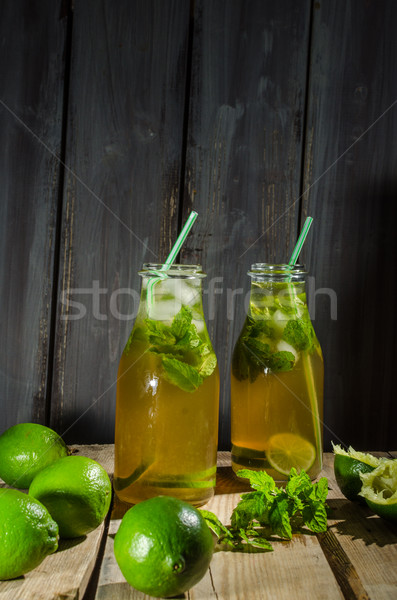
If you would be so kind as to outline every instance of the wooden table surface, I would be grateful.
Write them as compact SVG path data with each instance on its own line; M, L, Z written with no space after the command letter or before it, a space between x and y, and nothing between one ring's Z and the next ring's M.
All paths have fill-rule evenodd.
M214 599L219 600L296 599L309 600L364 599L379 600L397 598L397 527L372 514L367 508L348 501L341 494L333 476L333 454L325 454L323 473L329 480L328 504L332 510L328 531L323 534L296 534L291 541L274 542L274 552L251 554L219 551L214 554L206 576L183 597L190 600ZM113 553L113 539L127 506L116 501L104 524L84 538L61 541L57 552L44 560L38 568L21 578L0 583L0 600L142 600L149 597L131 588L125 581L115 561ZM230 453L221 451L218 455L217 487L215 497L204 507L216 513L223 522L227 521L245 488L233 475L230 465ZM111 476L113 468L113 445L108 445L74 447L76 452L93 458L103 465Z

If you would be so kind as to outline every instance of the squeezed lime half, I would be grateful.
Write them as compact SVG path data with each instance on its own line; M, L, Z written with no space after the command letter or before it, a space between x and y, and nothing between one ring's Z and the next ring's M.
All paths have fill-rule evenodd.
M343 495L349 500L354 501L365 502L359 495L362 486L362 482L360 478L360 473L368 473L374 470L380 463L380 459L370 454L356 451L350 446L346 452L340 445L333 445L334 457L334 472L337 483Z
M394 523L397 523L397 460L391 459L383 459L380 465L369 473L365 473L361 474L362 488L360 494L365 500L369 507L373 512L381 517Z

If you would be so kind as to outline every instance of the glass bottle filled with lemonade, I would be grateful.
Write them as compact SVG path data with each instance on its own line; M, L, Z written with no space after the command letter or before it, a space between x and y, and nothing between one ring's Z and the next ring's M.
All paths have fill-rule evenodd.
M162 265L145 264L140 274L142 278L141 299L136 320L120 361L118 373L116 410L114 487L118 498L130 504L158 495L171 495L197 506L204 504L213 496L215 483L218 432L219 374L216 357L211 344L203 315L202 296L202 280L205 276L200 266L175 264L166 271L161 272Z
M303 265L295 265L258 263L253 265L248 273L251 278L250 302L247 316L233 353L231 383L231 413L232 467L235 472L242 468L257 470L265 469L276 481L286 480L291 468L306 471L313 479L322 468L323 379L324 373L322 352L311 322L307 306L305 288L305 271Z

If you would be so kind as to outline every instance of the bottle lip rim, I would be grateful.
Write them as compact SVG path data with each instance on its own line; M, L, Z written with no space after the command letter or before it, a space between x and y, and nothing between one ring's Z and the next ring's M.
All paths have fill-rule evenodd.
M158 277L161 271L163 278L169 277L192 278L203 278L207 276L202 270L202 266L197 264L186 264L174 263L168 268L163 270L164 263L143 263L142 269L137 273L142 276L148 276Z
M306 275L308 273L306 269L304 264L297 264L291 265L284 263L252 263L250 270L246 273L251 277L261 276L266 277L282 277L286 276L299 277Z

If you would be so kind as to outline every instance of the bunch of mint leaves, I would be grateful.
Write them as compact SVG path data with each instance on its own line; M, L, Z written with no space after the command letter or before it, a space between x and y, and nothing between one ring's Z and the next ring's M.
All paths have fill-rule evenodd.
M269 342L275 341L277 336L269 321L264 319L255 319L248 315L233 354L232 367L233 375L240 381L248 379L253 382L264 369L270 369L273 373L291 371L295 364L295 357L293 353L285 350L274 351ZM309 319L293 317L287 323L282 334L281 339L285 341L299 351L312 351L314 344L314 332Z
M299 473L292 467L285 488L278 488L273 478L264 471L253 471L245 469L236 472L239 477L248 478L251 486L255 490L241 495L241 499L233 511L231 517L231 523L228 527L223 524L214 513L206 510L200 510L208 525L217 536L220 549L251 552L256 551L271 551L273 548L269 538L276 536L282 539L291 540L293 531L298 532L304 527L315 533L325 532L327 528L327 507L326 500L328 492L328 479L324 477L314 484L304 470Z
M160 321L147 318L144 321L144 327L135 332L138 338L142 338L149 342L150 346L147 351L157 354L160 358L164 377L167 381L185 391L194 392L203 383L204 379L212 374L217 364L216 356L212 349L210 342L201 338L192 320L193 316L190 308L183 305L170 324L168 325Z

